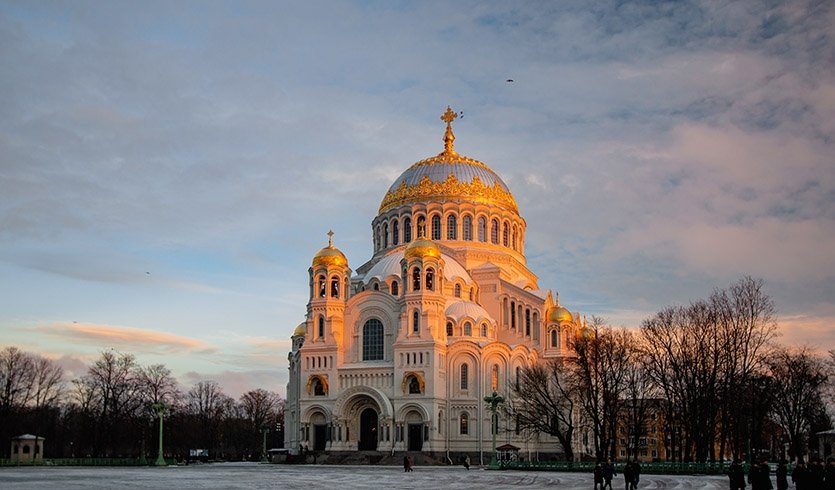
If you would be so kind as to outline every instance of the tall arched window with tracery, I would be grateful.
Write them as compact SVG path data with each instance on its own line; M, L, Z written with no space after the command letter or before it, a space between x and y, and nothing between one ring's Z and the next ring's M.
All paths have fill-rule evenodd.
M456 215L450 214L447 218L447 240L457 240L457 220Z
M556 329L552 329L550 333L550 347L553 348L557 348L559 347L558 343L559 335L558 337L558 332Z
M462 220L462 230L463 240L468 241L473 241L472 226L472 217L469 215L465 215Z
M507 222L505 222L503 226L502 235L502 242L503 246L508 247L509 245L509 226Z
M525 336L530 336L531 334L531 313L530 309L526 309L525 312Z
M469 373L468 375L469 368L467 363L462 363L460 371L460 387L463 391L468 389L468 379Z
M499 223L497 219L493 219L491 222L491 231L490 229L491 237L491 243L497 245L499 242Z
M459 431L461 435L468 435L469 432L468 427L469 429L468 418L468 414L465 412L460 415L460 424Z
M383 360L384 346L384 336L383 325L380 320L372 318L366 321L363 327L362 334L363 344L362 349L364 361Z
M324 316L320 315L318 319L318 338L322 339L325 335L325 323Z
M478 217L478 240L481 242L487 242L487 228L486 219L483 217Z
M465 322L464 325L463 329L464 329L463 335L466 336L472 336L472 326L470 322Z
M395 219L392 224L392 245L397 246L399 243L400 228L400 224L398 219Z
M512 247L514 250L518 250L518 231L516 225L513 226L512 239Z
M391 285L391 293L394 297L399 295L399 284L397 281L393 281Z
M486 323L482 323L481 328L481 336L483 337L487 337L488 333L488 327Z
M453 323L451 322L447 322L446 327L446 332L448 337L453 336Z
M412 221L410 217L406 217L404 221L404 243L408 243L412 241Z
M436 214L432 216L431 221L432 226L431 235L432 240L441 240L441 219L440 215Z
M516 328L516 307L515 302L511 301L510 306L510 307L511 329L515 330Z
M412 323L413 323L412 332L414 335L418 335L420 332L420 316L418 311L414 309Z

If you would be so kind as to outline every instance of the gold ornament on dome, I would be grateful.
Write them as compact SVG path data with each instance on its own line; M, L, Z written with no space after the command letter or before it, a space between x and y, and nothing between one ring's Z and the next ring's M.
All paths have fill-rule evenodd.
M414 241L404 250L404 258L441 258L441 252L438 246L433 242L423 237L421 237Z
M335 266L348 266L348 261L344 254L337 248L333 246L332 237L334 233L330 229L328 233L329 240L328 246L320 249L314 257L312 263L313 267L322 266L328 267Z
M424 176L417 185L409 186L404 182L396 189L387 193L380 206L379 213L383 213L396 207L408 203L426 200L430 198L453 200L467 200L479 203L496 205L518 213L518 208L514 198L510 192L504 190L497 182L492 186L486 186L476 175L470 183L459 181L451 172L443 182L433 182L428 176Z

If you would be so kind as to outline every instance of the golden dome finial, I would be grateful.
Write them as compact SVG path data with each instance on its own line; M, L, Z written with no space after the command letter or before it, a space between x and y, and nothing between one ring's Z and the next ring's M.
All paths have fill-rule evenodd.
M333 242L332 238L334 234L335 233L331 230L329 230L327 234L329 243L328 242L328 247L331 248L333 247Z
M444 154L454 155L458 154L454 151L453 145L455 138L451 126L452 121L458 117L457 113L451 110L451 106L448 106L446 112L439 118L447 124L444 136Z

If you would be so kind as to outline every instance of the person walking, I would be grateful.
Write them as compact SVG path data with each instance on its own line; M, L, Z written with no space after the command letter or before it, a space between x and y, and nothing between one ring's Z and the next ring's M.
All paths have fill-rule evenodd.
M744 469L739 459L735 459L729 467L728 472L730 486L730 490L744 490L746 486L745 479Z
M829 457L826 464L824 472L825 484L825 488L828 490L835 490L835 458Z
M602 488L612 490L612 486L611 482L613 478L617 475L613 464L611 458L608 458L606 464L604 464L602 472L604 482Z
M807 484L809 475L808 470L803 458L799 458L795 467L792 472L791 478L795 486L796 490L807 490L808 488Z
M639 483L642 468L639 462L636 458L632 463L633 469L633 473L632 486L630 490L636 490Z
M752 490L772 490L773 488L770 476L770 468L766 459L764 459L757 463L752 464L751 470L749 473L749 482L751 485Z
M810 461L808 468L806 485L809 490L816 490L824 488L825 471L822 463L819 458L815 458Z
M622 473L624 477L625 483L625 490L631 490L632 488L634 474L633 470L633 466L631 462L627 461L623 469Z
M787 467L788 461L784 459L781 459L777 467L776 472L776 476L777 490L788 490L788 465Z
M463 463L466 469L469 470L471 461L469 455L466 455Z
M404 473L405 472L409 472L410 470L410 460L408 456L404 455L403 460Z
M593 471L594 481L594 490L598 490L598 489L602 490L603 486L603 470L601 462L598 461Z

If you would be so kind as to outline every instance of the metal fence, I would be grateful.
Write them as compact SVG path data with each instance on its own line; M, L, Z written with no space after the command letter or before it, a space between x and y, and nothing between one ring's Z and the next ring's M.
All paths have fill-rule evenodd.
M0 467L5 466L146 466L154 464L154 460L142 460L138 458L47 458L34 462L21 462L8 459L0 459Z
M727 474L730 462L721 463L669 462L641 463L641 474L669 474L706 475ZM577 462L559 461L548 462L538 461L502 461L499 468L508 470L549 471L592 472L596 464L592 461ZM616 472L621 473L626 462L614 462ZM743 465L745 473L748 473L749 465ZM789 474L792 470L794 465L789 465Z

